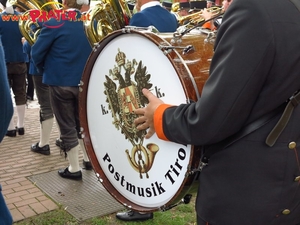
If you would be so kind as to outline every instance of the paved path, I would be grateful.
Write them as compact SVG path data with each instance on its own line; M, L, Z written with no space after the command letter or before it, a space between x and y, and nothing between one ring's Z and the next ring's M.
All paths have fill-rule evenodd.
M3 189L3 194L15 222L58 208L58 206L30 181L26 178L36 174L40 174L66 167L68 165L68 161L60 153L60 149L55 145L55 141L58 136L58 131L56 123L54 125L50 140L51 155L47 156L34 153L30 151L30 146L39 140L39 106L36 100L29 103L29 104L26 110L25 123L25 136L9 137L5 137L0 145L0 183ZM80 161L82 161L82 154L80 154ZM13 119L16 119L15 114Z

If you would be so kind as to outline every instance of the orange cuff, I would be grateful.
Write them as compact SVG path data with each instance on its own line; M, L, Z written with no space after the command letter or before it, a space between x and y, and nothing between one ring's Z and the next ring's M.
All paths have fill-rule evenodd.
M159 138L163 140L169 141L166 137L163 131L163 117L164 111L168 108L173 106L171 105L165 104L161 104L163 105L158 106L154 113L154 119L153 117L155 131L158 137Z

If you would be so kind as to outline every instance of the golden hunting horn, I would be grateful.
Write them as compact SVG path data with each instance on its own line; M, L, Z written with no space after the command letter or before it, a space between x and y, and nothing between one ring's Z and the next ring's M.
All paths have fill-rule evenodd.
M142 174L144 173L146 174L146 178L149 178L148 172L151 168L153 164L155 156L159 149L159 148L156 144L150 143L148 144L147 144L146 148L140 144L134 146L130 155L128 150L126 150L127 157L133 169L135 169L140 174L140 178L142 178Z
M100 41L107 35L113 31L123 28L129 24L130 17L132 16L127 3L123 0L104 0L97 4L88 11L86 13L88 19L84 23L84 29L91 46L93 46Z

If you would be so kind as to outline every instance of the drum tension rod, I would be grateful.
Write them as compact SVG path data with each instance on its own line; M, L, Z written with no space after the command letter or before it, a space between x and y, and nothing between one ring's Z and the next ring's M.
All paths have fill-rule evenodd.
M161 209L162 212L163 210L163 212L171 209L181 204L186 204L190 203L190 201L192 197L192 196L191 194L187 194L181 199L182 200L177 203Z
M193 45L189 45L184 47L182 46L161 46L160 44L159 49L170 52L171 50L176 49L183 49L183 55L187 55L186 54L195 52L195 49Z

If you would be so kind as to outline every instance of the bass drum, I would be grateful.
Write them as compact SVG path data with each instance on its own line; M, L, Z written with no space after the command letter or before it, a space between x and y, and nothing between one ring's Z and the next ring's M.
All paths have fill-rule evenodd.
M168 209L179 203L187 193L191 193L193 188L198 186L196 170L199 166L201 153L200 148L162 141L155 134L149 139L144 139L145 131L137 131L133 123L136 117L133 110L147 105L147 100L142 94L141 89L146 88L167 103L176 105L193 101L197 101L209 72L210 60L213 54L213 45L204 41L206 36L202 34L196 35L184 35L180 41L174 41L172 33L158 34L129 29L114 31L108 35L95 47L86 64L82 78L79 99L80 117L82 134L87 152L97 177L109 193L124 206L137 211L148 212Z

